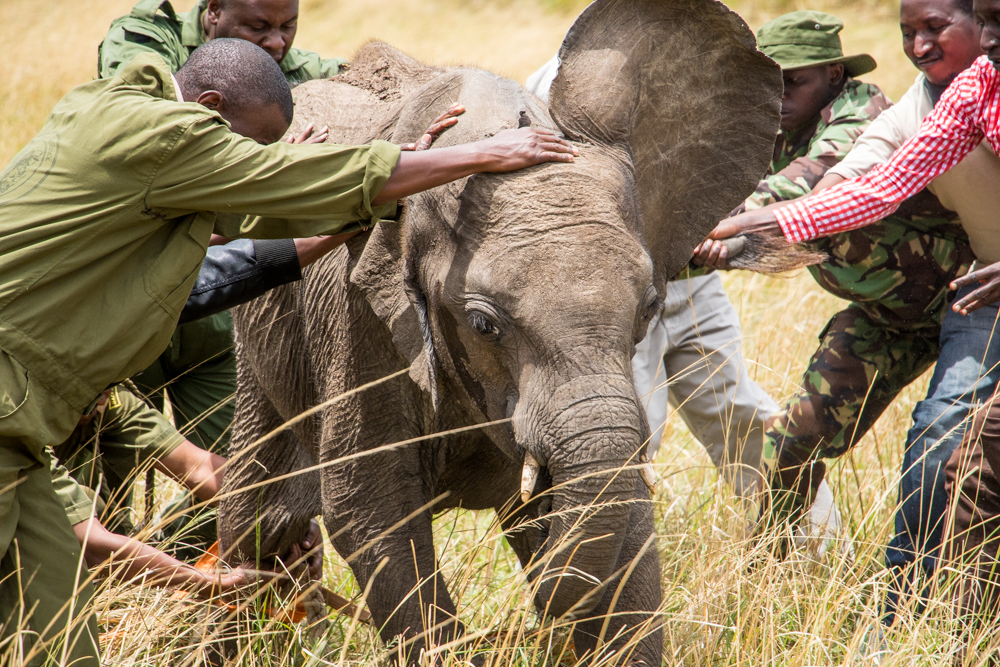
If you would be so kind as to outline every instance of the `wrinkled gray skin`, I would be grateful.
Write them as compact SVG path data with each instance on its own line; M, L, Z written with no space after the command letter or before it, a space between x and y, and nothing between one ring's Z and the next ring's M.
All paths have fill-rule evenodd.
M712 0L597 2L581 16L564 43L550 110L511 81L471 68L431 69L378 42L360 49L348 74L296 88L296 132L309 122L331 126L330 142L350 144L382 138L413 142L443 108L460 101L469 111L435 145L453 145L482 138L524 122L558 129L580 145L582 155L574 164L549 164L505 175L482 174L409 198L403 224L381 224L310 268L304 280L263 297L237 312L239 390L227 491L297 470L446 430L505 420L495 425L363 455L223 500L220 527L224 547L243 557L279 555L301 537L308 519L322 513L336 551L350 563L384 641L404 634L414 658L421 647L447 641L462 629L436 562L431 525L433 514L456 507L497 511L512 547L537 588L535 604L541 612L580 619L574 637L577 654L627 649L616 661L660 664L662 647L659 574L650 497L635 468L650 431L633 386L629 359L660 304L666 279L685 265L695 244L754 188L766 169L778 120L781 90L780 71L754 49L751 33L739 19ZM254 441L310 407L405 369L398 377L353 394L262 444ZM519 502L520 477L526 451L544 466L529 503ZM601 644L601 626L616 594L616 603Z

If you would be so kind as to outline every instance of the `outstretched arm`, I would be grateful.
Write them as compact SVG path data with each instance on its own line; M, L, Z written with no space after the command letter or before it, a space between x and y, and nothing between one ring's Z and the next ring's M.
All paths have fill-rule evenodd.
M749 232L774 236L782 235L790 242L799 242L850 230L881 219L896 209L900 203L920 190L930 181L956 164L983 139L981 108L990 102L983 97L989 92L988 82L995 75L985 57L956 80L921 126L919 131L901 146L889 161L876 167L865 176L837 183L831 179L817 184L817 192L822 186L828 188L784 206L773 206L722 221L708 237L715 240ZM719 259L711 253L715 246L707 241L696 249L697 257L710 266Z
M549 129L528 127L500 132L492 138L472 143L426 151L403 152L397 165L381 190L372 201L372 205L381 205L479 172L509 172L547 162L571 162L580 152Z
M84 557L89 568L103 566L114 576L128 580L147 575L145 582L156 586L189 587L204 597L234 588L245 583L247 578L243 570L238 568L217 577L206 574L152 547L134 539L108 531L95 516L72 526L84 549Z

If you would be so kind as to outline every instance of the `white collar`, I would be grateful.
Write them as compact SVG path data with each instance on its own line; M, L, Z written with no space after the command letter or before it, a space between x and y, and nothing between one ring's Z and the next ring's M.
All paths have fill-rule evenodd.
M180 87L176 79L172 73L171 77L178 103L179 102L183 102L185 101Z

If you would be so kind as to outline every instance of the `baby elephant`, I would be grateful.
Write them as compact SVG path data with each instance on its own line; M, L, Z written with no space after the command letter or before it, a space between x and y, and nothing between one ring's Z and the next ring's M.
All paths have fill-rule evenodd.
M346 74L297 87L295 132L309 123L330 126L330 141L347 144L380 138L413 143L441 110L458 101L468 110L437 144L456 145L528 123L558 130L578 146L582 155L573 164L548 164L510 174L480 174L408 199L401 223L381 223L309 269L303 281L277 290L236 312L240 386L227 490L255 485L222 501L220 527L225 548L245 558L279 555L300 538L310 518L322 514L335 549L352 567L383 641L401 637L409 660L462 634L462 625L435 560L432 515L454 507L495 511L531 583L538 611L575 621L574 645L579 657L659 666L662 649L661 592L650 493L653 473L643 454L650 430L632 383L630 357L660 305L666 281L686 265L696 244L753 190L766 170L778 125L782 83L779 69L756 50L753 35L739 17L714 0L597 0L568 31L548 108L514 82L477 69L426 67L381 42L362 47ZM328 400L332 403L267 439L261 439L288 420Z

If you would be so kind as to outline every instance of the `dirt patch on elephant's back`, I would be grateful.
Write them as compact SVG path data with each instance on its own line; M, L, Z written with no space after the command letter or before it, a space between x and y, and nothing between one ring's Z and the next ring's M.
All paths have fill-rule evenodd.
M293 94L295 109L291 132L298 135L311 122L317 130L326 125L330 128L328 143L355 145L367 143L373 139L373 128L382 127L389 119L392 110L368 91L336 80L318 80L305 83L295 88Z

